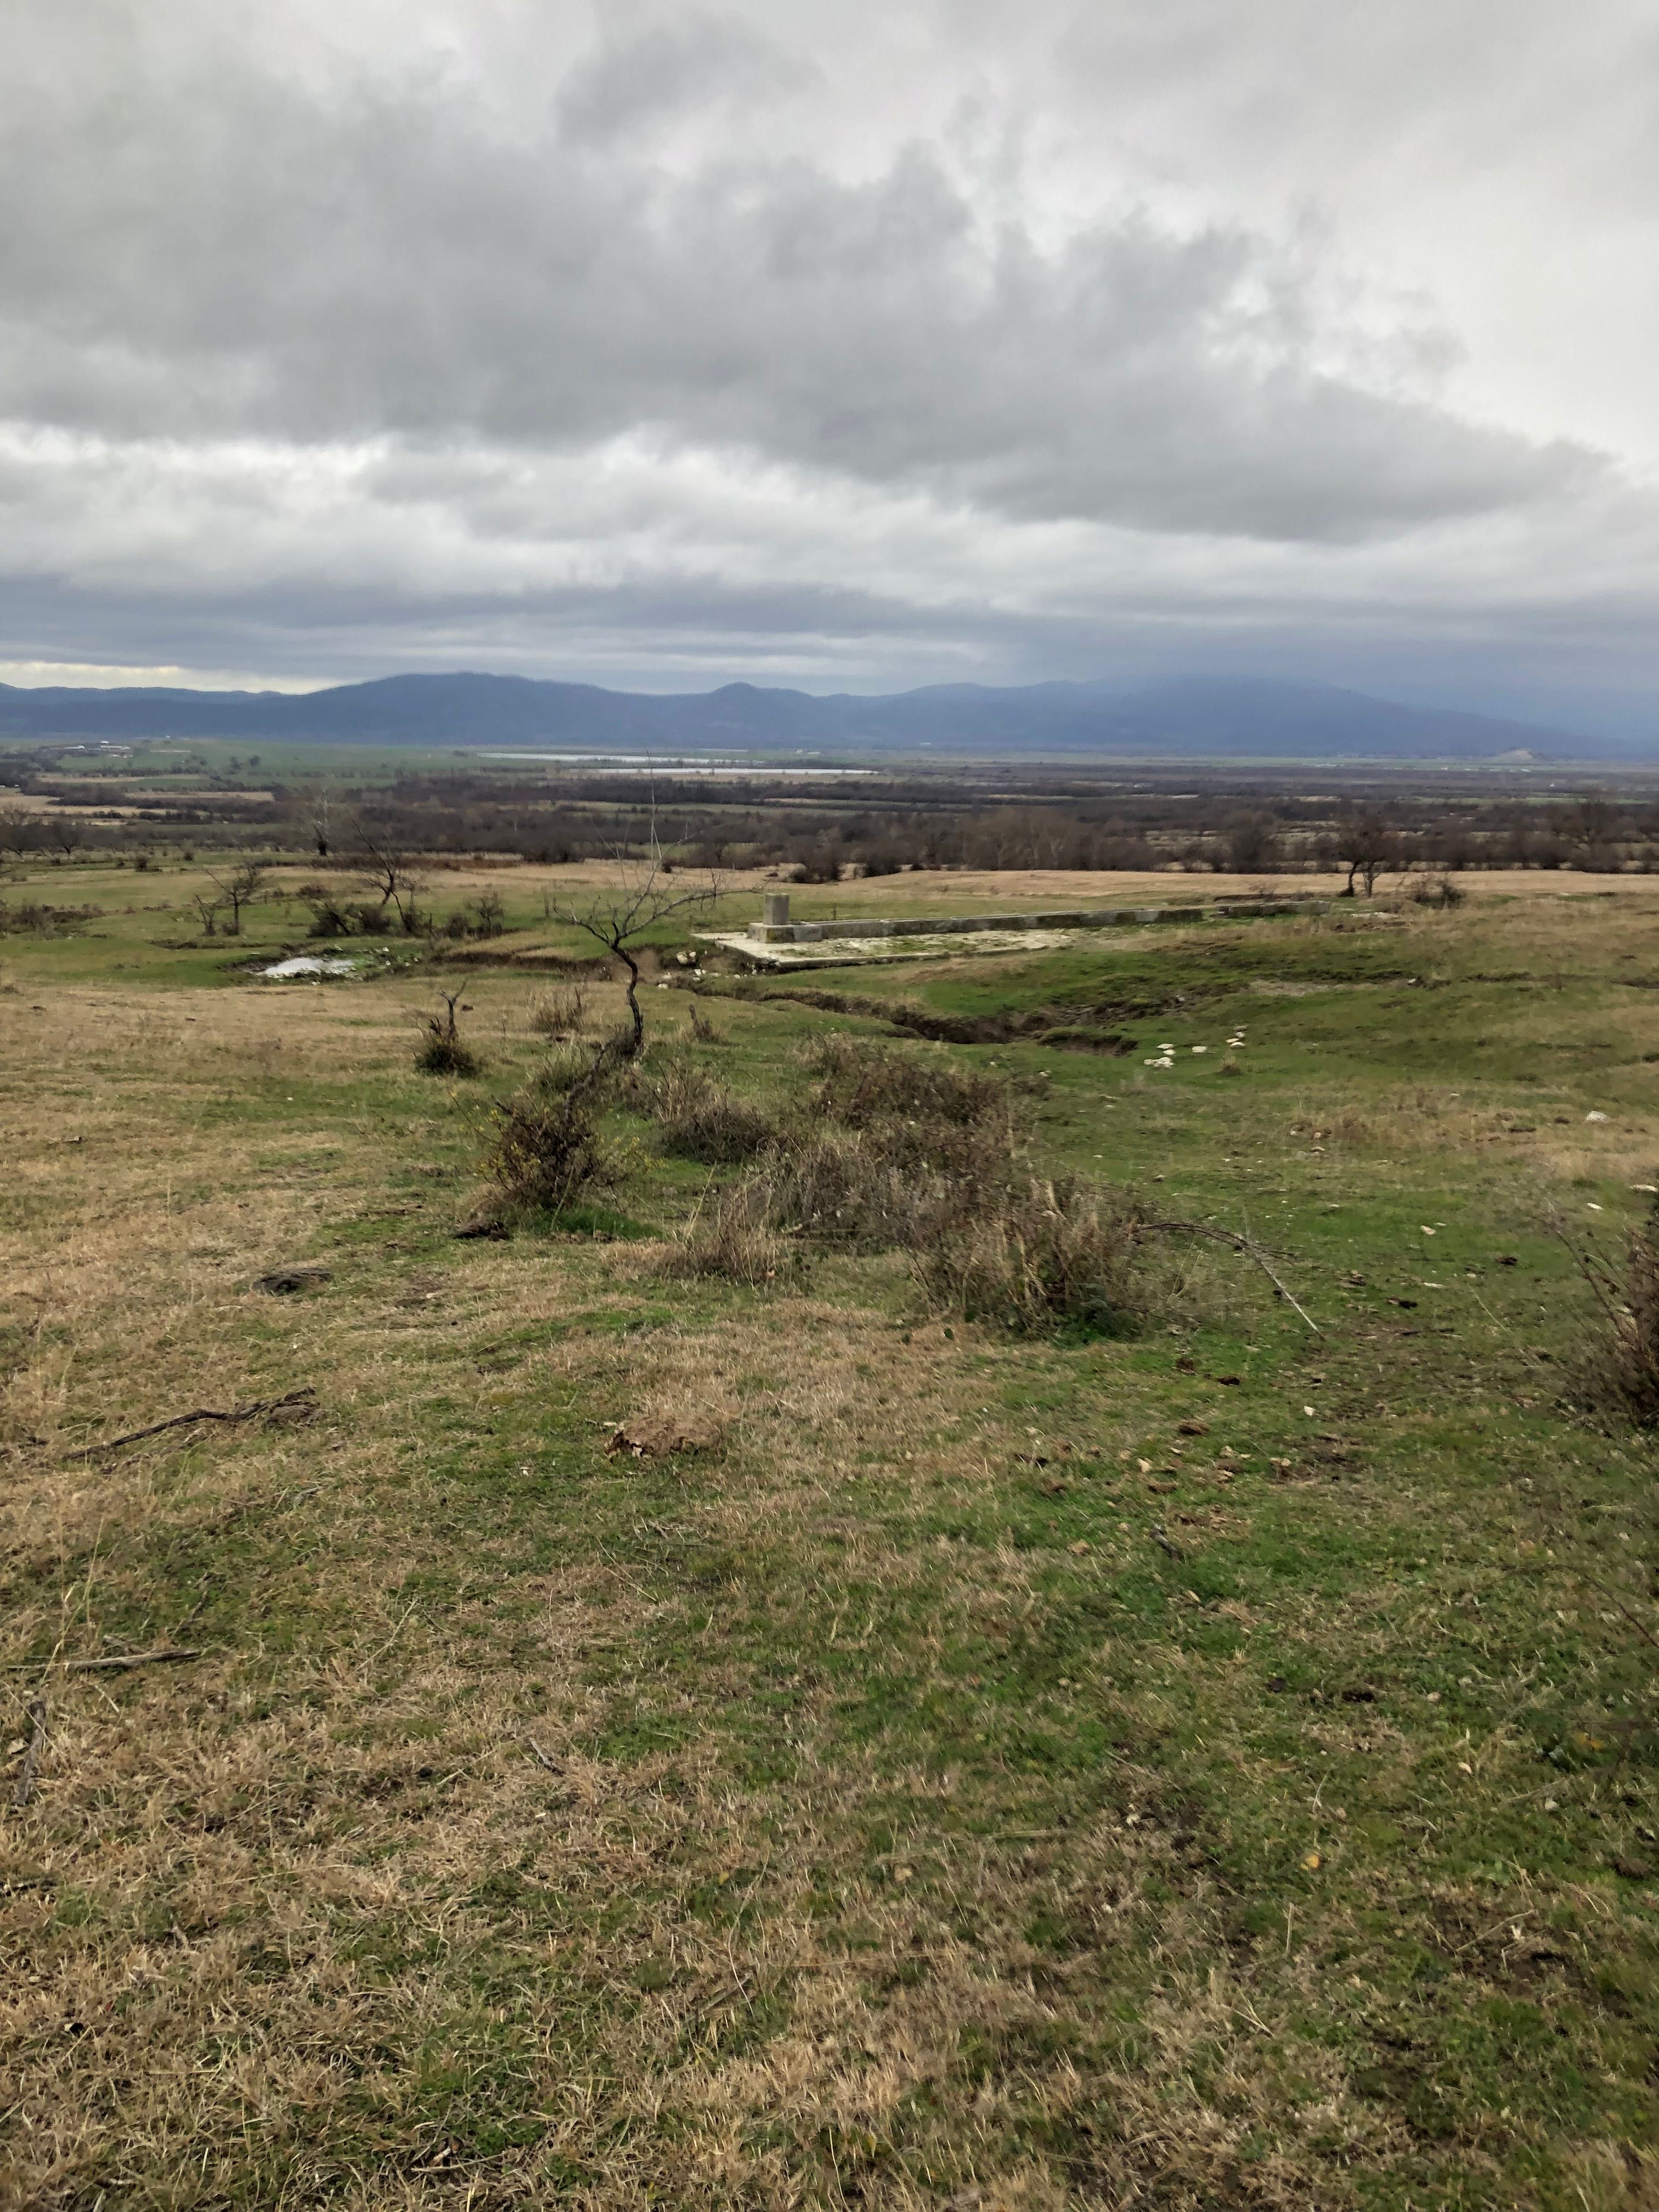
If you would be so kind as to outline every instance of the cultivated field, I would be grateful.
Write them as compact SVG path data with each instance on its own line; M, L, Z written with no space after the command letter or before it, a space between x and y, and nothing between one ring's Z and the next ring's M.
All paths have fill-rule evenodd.
M603 1115L619 1180L560 1221L465 1242L490 1114L549 1054L534 1020L548 979L497 965L467 970L461 1030L487 1064L471 1081L416 1073L422 1021L456 980L398 939L372 976L278 987L235 964L305 934L302 907L261 904L240 942L200 938L185 873L33 866L3 896L96 912L3 938L5 1789L0 1814L4 2202L33 2208L860 2206L888 2212L1480 2207L1603 2212L1659 2206L1659 1766L1653 1444L1592 1387L1606 1321L1579 1264L1588 1238L1615 1267L1659 1178L1659 881L1483 874L1454 912L1357 902L1322 918L1139 932L1057 951L811 977L812 1004L767 977L644 993L650 1056ZM941 1293L910 1249L781 1228L771 1280L684 1274L684 1253L746 1167L669 1154L650 1086L690 1067L789 1128L831 1113L804 1051L836 1033L989 1083L1038 1186L1096 1177L1154 1216L1248 1235L1306 1318L1243 1253L1171 1234L1121 1319L1018 1328ZM796 893L801 916L1179 896L1179 877L897 877ZM582 949L549 917L580 868L434 877L436 907L500 890L501 951ZM306 1393L307 1401L112 1444L131 1430ZM578 1026L592 1040L617 1020L620 989L594 981ZM660 1419L695 1449L606 1449Z

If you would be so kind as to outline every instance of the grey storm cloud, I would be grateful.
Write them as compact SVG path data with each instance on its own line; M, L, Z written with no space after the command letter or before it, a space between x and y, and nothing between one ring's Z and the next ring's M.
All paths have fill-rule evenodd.
M489 104L440 84L321 96L234 65L161 89L123 79L89 91L68 115L20 96L0 140L0 193L26 217L0 233L0 396L9 412L140 433L341 438L385 432L558 444L601 440L637 425L1012 513L1287 538L1338 538L1534 499L1594 466L1583 449L1474 426L1424 398L1367 388L1322 366L1309 283L1270 242L1237 225L1177 234L1133 204L1110 208L1058 245L1042 246L1013 214L988 223L927 145L902 145L875 173L848 182L805 157L653 162L649 129L724 96L790 98L805 76L759 35L718 18L690 18L589 54L554 92L545 131L531 139L492 133Z
M1140 622L1231 633L1471 628L1489 646L1516 624L1634 628L1649 608L1656 525L1641 472L1569 407L1518 403L1547 346L1477 349L1462 332L1458 298L1500 321L1513 297L1482 247L1486 191L1513 193L1516 237L1543 270L1567 267L1572 210L1546 226L1516 143L1532 131L1547 185L1610 118L1620 143L1643 143L1641 103L1606 56L1589 76L1544 0L1369 11L1330 0L1172 0L1166 9L933 0L907 12L814 0L727 8L448 0L87 0L75 9L19 0L0 93L0 564L10 615L0 655L130 663L148 634L156 660L312 676L477 651L520 664L762 665L772 647L827 673L893 678L909 637L917 672L1084 660ZM1537 76L1553 68L1571 145L1549 144ZM1640 16L1607 1L1626 53L1645 52ZM1458 170L1460 125L1496 188Z

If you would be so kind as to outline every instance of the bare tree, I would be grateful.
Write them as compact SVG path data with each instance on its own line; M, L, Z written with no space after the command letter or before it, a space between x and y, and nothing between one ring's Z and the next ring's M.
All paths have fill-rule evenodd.
M64 860L71 860L82 842L82 827L79 818L73 814L60 811L49 814L45 822L49 840L58 846Z
M305 818L318 856L325 860L329 855L333 836L331 816L331 794L325 785L309 797L304 807Z
M210 937L216 933L216 917L221 910L222 901L211 893L204 890L190 893L191 902L197 909L204 936Z
M232 936L240 935L242 910L263 897L270 886L267 865L256 858L245 859L225 875L209 872L209 879L221 895L218 903L230 908L230 919L224 933ZM213 933L210 924L206 933Z
M1576 853L1578 867L1589 871L1612 871L1617 869L1617 840L1620 824L1619 806L1602 793L1592 790L1581 795L1574 805L1557 817L1557 827Z
M19 803L9 803L0 807L0 852L20 856L33 845L38 817L34 811Z
M413 874L411 857L398 841L387 835L372 833L359 821L355 827L353 858L368 888L379 893L380 906L394 905L404 934L414 934L419 927L417 901L423 886Z
M628 974L626 994L632 1027L622 1043L626 1058L636 1058L644 1045L644 1021L638 994L641 969L637 952L649 933L672 916L714 905L723 890L720 876L711 870L693 883L672 872L664 859L653 824L643 857L618 860L615 882L599 893L586 907L565 908L562 919L597 942L622 963Z
M1273 867L1278 856L1275 825L1271 815L1259 811L1245 811L1234 816L1222 833L1226 866L1231 872L1242 874L1261 873Z
M1358 808L1346 814L1339 825L1337 845L1339 863L1347 869L1347 883L1343 896L1356 896L1356 878L1363 883L1366 896L1372 896L1377 876L1400 866L1399 838L1390 823L1374 808Z

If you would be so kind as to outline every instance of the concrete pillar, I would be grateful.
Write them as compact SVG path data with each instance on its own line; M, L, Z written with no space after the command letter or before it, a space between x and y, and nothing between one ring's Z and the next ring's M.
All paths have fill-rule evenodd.
M769 892L764 895L763 920L767 927L787 927L790 921L790 895L787 892Z

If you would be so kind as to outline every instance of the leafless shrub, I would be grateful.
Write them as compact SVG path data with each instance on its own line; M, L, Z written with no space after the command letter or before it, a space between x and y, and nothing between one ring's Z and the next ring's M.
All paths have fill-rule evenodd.
M776 1141L769 1117L690 1062L676 1061L649 1088L647 1107L658 1126L661 1149L673 1156L712 1164L727 1164L755 1158Z
M795 1273L800 1264L800 1250L769 1220L769 1197L757 1180L747 1179L714 1195L698 1212L684 1235L675 1243L663 1262L663 1272L670 1277L726 1279L758 1289Z
M473 932L478 938L491 939L504 933L507 926L505 903L501 895L492 890L480 894L473 902Z
M1464 902L1466 893L1450 869L1443 869L1418 876L1413 883L1409 894L1413 902L1424 908L1442 911L1455 909Z
M555 1042L540 1061L532 1087L539 1097L563 1097L574 1092L584 1096L592 1106L623 1094L626 1102L644 1110L647 1096L632 1057L632 1041L629 1030L621 1029L598 1041L569 1036Z
M62 935L75 933L78 926L100 911L94 907L58 907L28 900L14 908L0 900L0 935L13 932L40 935Z
M483 1165L494 1199L490 1212L503 1226L538 1215L557 1215L594 1191L614 1188L622 1179L621 1165L599 1130L588 1094L573 1091L558 1098L532 1085L514 1099L492 1104L493 1133Z
M915 1193L915 1181L886 1147L866 1133L823 1128L783 1151L767 1165L778 1220L820 1242L852 1244L867 1249L890 1249L905 1243Z
M724 1036L703 1013L699 1006L693 1002L690 1009L690 1033L694 1041L705 1045L720 1045L726 1042Z
M860 1132L819 1127L801 1143L774 1146L744 1176L700 1208L697 1222L667 1263L672 1273L719 1275L753 1284L777 1279L801 1244L906 1251L921 1291L935 1309L1032 1333L1068 1325L1112 1334L1128 1333L1155 1303L1135 1206L1126 1194L1073 1181L1042 1181L1013 1172L1005 1155L973 1176L914 1168L884 1141L902 1123Z

